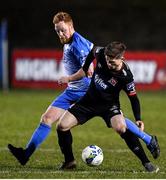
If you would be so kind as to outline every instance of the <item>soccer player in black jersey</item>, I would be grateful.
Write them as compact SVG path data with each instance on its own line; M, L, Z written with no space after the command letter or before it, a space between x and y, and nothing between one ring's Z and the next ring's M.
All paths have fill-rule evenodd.
M143 165L147 171L152 172L156 172L160 169L154 166L149 160L146 155L140 143L136 133L128 130L126 125L128 122L124 117L120 109L119 95L121 90L124 90L127 94L130 100L132 107L133 112L136 120L136 124L141 127L140 128L143 134L144 125L141 120L140 113L140 104L138 98L136 94L135 86L132 74L129 67L124 61L124 57L123 57L126 47L123 43L119 42L113 42L104 47L94 47L89 54L87 58L83 67L76 73L68 77L64 77L64 81L73 81L87 75L86 74L89 66L96 57L97 62L95 71L92 78L90 86L86 94L74 105L70 108L68 110L58 123L57 128L59 143L61 150L65 157L65 161L61 168L64 169L69 169L75 167L75 163L74 157L72 151L72 136L69 130L73 127L84 123L95 116L99 116L103 118L105 122L108 127L112 127L115 131L119 133L133 153L140 159ZM156 137L154 136L151 142L147 147L151 152L154 158L157 158L160 153L160 149ZM136 126L133 122L133 127Z

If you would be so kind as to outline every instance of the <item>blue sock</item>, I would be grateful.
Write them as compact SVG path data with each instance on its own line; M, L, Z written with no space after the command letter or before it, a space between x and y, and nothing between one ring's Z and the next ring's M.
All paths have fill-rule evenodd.
M35 150L46 138L49 134L51 129L51 127L43 123L42 122L34 132L31 138L26 147L26 152L25 150L27 158L29 158Z
M152 137L143 131L140 130L137 125L130 120L126 118L125 119L127 127L127 129L128 129L134 134L141 139L148 145L149 145Z

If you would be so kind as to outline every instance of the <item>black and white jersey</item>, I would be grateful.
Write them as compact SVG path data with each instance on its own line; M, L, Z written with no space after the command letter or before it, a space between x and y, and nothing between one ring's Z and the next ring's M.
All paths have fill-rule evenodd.
M112 107L112 105L115 105L120 107L119 96L121 90L124 90L127 94L130 99L135 117L136 121L140 119L140 107L138 99L136 95L136 93L134 81L132 72L131 72L129 67L124 61L121 70L117 71L110 70L107 65L104 53L104 48L102 47L95 47L89 56L88 56L83 68L83 69L86 73L91 62L95 59L96 59L96 66L91 82L90 86L85 96L88 96L89 101L93 101L95 105L95 106L99 106L102 108L100 109ZM131 98L134 97L136 98Z

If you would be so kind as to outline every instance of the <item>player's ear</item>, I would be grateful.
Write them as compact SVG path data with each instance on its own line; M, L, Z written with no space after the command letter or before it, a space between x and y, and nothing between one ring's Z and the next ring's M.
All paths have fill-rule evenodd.
M122 55L121 60L125 60L125 59Z

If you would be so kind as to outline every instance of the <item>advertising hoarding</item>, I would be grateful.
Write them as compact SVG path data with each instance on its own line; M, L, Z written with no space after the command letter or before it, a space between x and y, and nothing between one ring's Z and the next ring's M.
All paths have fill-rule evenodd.
M62 60L63 56L62 51L58 50L49 50L45 49L41 50L35 50L25 49L23 50L19 49L13 51L12 60L12 87L19 88L41 88L58 89L62 89L66 86L60 86L57 81L60 77L65 75L63 67ZM158 90L166 88L166 52L146 52L142 51L138 52L130 51L126 51L125 56L126 60L134 75L134 81L135 79L137 89L144 90Z

